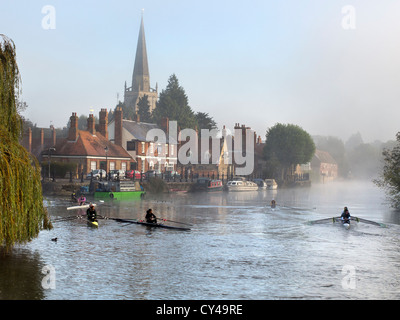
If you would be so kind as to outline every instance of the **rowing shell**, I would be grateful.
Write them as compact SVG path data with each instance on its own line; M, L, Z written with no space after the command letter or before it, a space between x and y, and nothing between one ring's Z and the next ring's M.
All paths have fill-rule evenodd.
M81 205L69 207L67 207L67 210L82 209L88 209L90 205L90 204L86 205ZM95 206L96 206L96 204L92 204Z
M89 226L93 227L98 228L98 222L97 221L93 221L87 220L87 222L88 226Z
M150 227L154 227L170 229L181 230L187 231L191 230L190 228L178 227L166 225L160 223L154 224L156 223L149 223L142 221L134 221L134 220L118 219L116 218L112 220L114 220L120 222L127 223L138 224Z

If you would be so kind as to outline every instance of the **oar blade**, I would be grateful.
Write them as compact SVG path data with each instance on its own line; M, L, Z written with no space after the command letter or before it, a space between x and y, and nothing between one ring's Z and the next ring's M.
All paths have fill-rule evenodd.
M388 226L386 224L373 221L362 218L356 217L352 217L352 220L356 220L355 221L364 223L378 226L385 228Z
M307 223L311 225L318 224L322 224L331 222L332 223L337 222L338 217L329 217L331 218L327 218L311 221L310 221Z

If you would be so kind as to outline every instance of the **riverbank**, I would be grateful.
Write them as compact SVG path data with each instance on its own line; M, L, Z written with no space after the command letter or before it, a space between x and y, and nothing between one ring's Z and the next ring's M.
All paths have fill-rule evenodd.
M72 192L78 192L81 186L89 186L91 180L87 180L83 182L79 180L72 181L71 183L69 179L58 179L55 181L42 181L42 189L43 195L48 196L70 197ZM146 192L153 193L162 192L160 193L181 192L189 192L194 184L193 182L167 182L163 181L162 185L158 186L160 188L155 188L151 182L147 181L143 181L141 184Z

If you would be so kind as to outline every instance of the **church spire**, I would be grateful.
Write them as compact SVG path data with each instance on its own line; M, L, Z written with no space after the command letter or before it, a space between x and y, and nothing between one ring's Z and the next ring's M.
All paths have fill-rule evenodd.
M145 36L143 18L143 10L142 12L141 23L140 27L136 54L134 67L132 81L132 91L136 92L143 91L147 92L150 91L150 84L148 63Z

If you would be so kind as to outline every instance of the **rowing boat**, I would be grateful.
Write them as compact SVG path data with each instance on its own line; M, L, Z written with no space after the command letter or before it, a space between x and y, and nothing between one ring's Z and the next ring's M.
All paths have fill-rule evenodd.
M67 207L67 210L82 209L88 209L90 205L91 204L86 204L88 205L81 205L69 207ZM96 204L92 204L95 206L96 206Z
M341 224L343 225L342 226L347 230L350 228L350 223L346 222L345 222Z
M98 221L94 220L96 221L87 220L87 222L88 226L98 228Z
M317 224L321 224L326 222L330 222L335 223L333 222L338 222L342 223L343 227L346 227L344 228L349 229L350 227L350 223L343 223L343 220L342 222L341 217L334 217L330 218L327 218L318 220L310 221L307 223L311 225ZM357 217L352 216L350 220L354 221L358 223L360 222L377 226L385 228L388 226L386 224L369 220Z
M114 218L112 219L119 222L127 223L138 224L143 225L148 227L172 229L179 230L187 231L191 230L190 228L180 227L165 225L161 223L148 223L144 221L140 220L139 221L135 220L131 220Z

